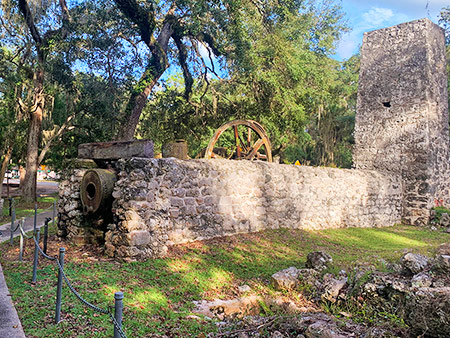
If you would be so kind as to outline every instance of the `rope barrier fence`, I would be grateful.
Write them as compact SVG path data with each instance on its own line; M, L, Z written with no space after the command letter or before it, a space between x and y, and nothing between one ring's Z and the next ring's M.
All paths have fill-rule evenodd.
M59 248L59 256L52 257L46 253L48 228L48 224L51 218L46 218L45 222L44 239L44 250L40 246L40 230L36 225L36 216L35 219L33 236L27 235L24 228L25 220L23 216L13 231L11 231L11 240L14 232L19 230L20 242L19 261L23 261L23 254L24 238L29 239L33 239L35 249L34 251L32 282L36 284L39 255L52 262L55 262L58 269L58 279L56 295L55 324L60 323L60 317L62 297L62 281L64 281L68 288L81 303L83 305L94 311L108 316L114 327L114 338L127 338L122 328L123 299L124 297L122 292L116 292L114 295L115 306L113 311L101 308L85 300L73 286L68 278L64 269L65 248ZM12 215L11 230L13 229L15 218L15 211L13 206ZM55 204L49 209L53 208L53 223L55 218ZM35 216L37 209L35 206Z

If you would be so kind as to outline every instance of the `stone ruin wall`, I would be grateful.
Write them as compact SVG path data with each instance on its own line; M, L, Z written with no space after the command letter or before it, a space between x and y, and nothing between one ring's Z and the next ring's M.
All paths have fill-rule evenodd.
M141 258L165 255L169 245L233 234L254 232L269 229L287 228L298 229L324 229L351 226L360 227L389 226L400 222L402 207L402 187L400 177L367 170L349 170L288 165L260 162L216 160L192 160L132 158L128 160L119 160L116 165L118 179L113 192L114 200L112 210L114 217L113 223L107 225L105 240L106 253L111 256ZM65 181L61 190L61 199L68 198L70 202L63 203L65 222L69 237L79 242L101 238L102 232L94 227L79 227L83 222L78 189L84 170L79 170L69 180ZM97 220L97 228L103 222Z
M395 173L402 176L405 195L403 221L408 224L423 225L428 223L430 209L439 204L450 205L448 185L449 181L449 148L448 101L444 30L426 18L371 32L365 33L361 53L361 62L355 130L355 148L353 160L357 169L368 169Z
M60 233L78 242L95 241L104 242L109 256L141 258L164 255L170 245L219 236L281 228L321 229L354 226L365 227L393 225L402 221L408 224L423 225L428 223L430 209L437 204L449 205L449 143L447 86L444 35L442 30L426 18L365 34L362 49L355 132L354 170L348 170L241 161L156 159L142 158L123 159L111 163L118 175L113 194L114 199L112 210L97 216L82 215L79 188L86 169L77 169L70 178L60 184Z

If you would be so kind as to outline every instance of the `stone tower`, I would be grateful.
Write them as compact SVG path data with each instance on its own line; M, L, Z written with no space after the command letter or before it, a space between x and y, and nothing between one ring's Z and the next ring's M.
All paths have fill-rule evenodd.
M371 169L396 173L402 175L404 200L403 205L403 221L408 224L423 225L428 223L430 209L436 205L444 204L448 207L449 199L448 188L449 140L447 78L444 33L442 29L427 19L422 19L387 28L365 33L361 53L361 62L355 130L354 164L357 169Z

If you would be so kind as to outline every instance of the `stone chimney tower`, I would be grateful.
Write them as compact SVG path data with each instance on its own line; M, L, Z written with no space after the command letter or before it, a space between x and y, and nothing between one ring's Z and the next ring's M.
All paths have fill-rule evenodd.
M430 209L434 206L443 204L449 207L449 126L445 42L443 29L426 19L422 19L387 28L365 33L361 53L361 65L359 81L355 134L354 163L356 168L391 172L402 175L404 196L403 209L403 221L408 224L423 225L428 223Z

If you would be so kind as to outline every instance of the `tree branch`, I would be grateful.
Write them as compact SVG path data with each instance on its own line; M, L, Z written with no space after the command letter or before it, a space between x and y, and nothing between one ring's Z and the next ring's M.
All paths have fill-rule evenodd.
M185 45L183 44L181 36L177 34L177 30L176 29L172 35L173 40L174 40L179 52L178 57L181 68L182 67L185 84L185 91L184 96L186 100L189 100L189 97L192 91L193 79L191 74L187 63L188 53Z
M70 121L74 118L75 114L71 114L66 120L56 133L55 133L49 138L44 147L39 155L38 160L38 165L40 165L49 149L52 143L55 139L60 137L67 128L69 125Z
M65 0L59 0L59 2L62 12L62 27L65 27L67 30L68 25L70 24L72 20L71 19L70 13L69 11Z
M35 42L38 49L38 53L40 53L40 47L42 44L42 40L38 30L36 26L35 25L33 17L27 2L26 0L19 0L18 2L19 8L22 13L23 16L32 36L32 37Z
M120 10L124 13L127 18L138 26L142 40L150 47L151 42L151 38L156 27L156 24L153 5L150 5L150 11L145 10L134 0L114 0Z

